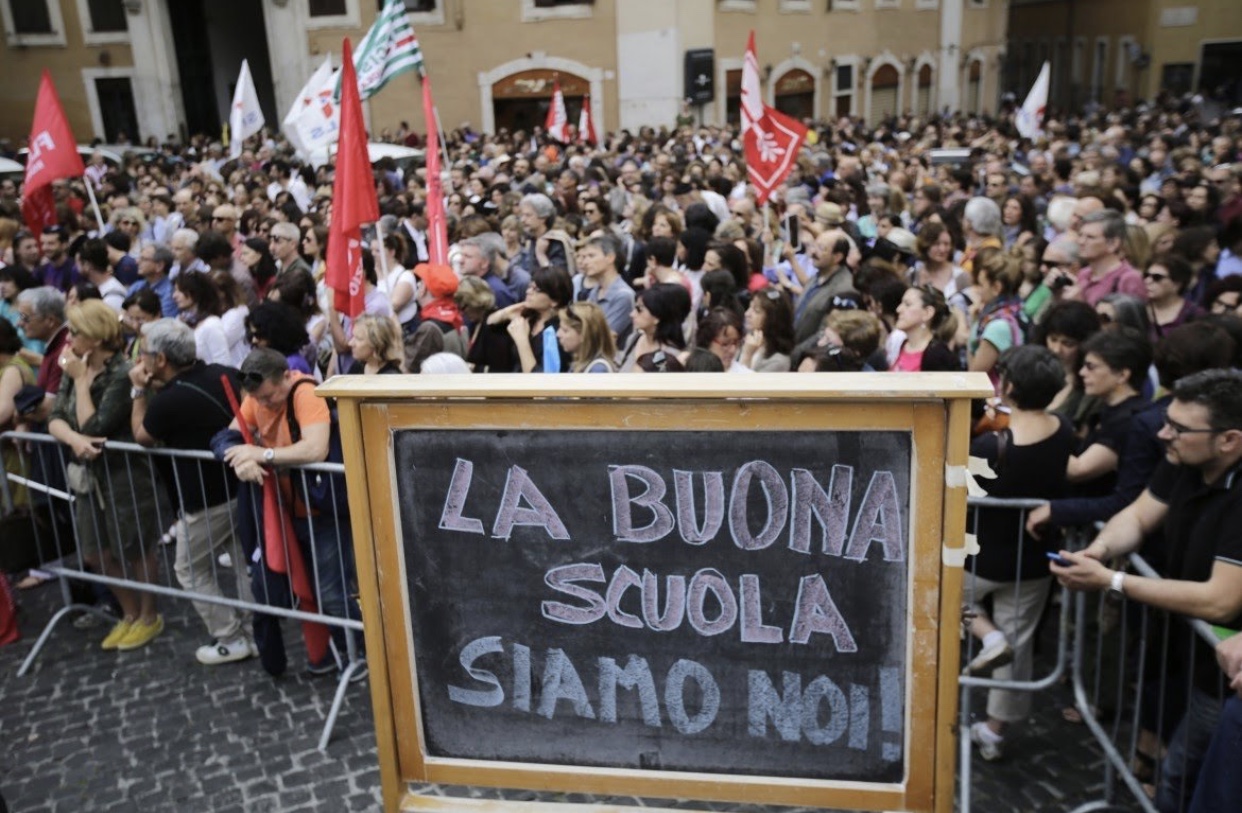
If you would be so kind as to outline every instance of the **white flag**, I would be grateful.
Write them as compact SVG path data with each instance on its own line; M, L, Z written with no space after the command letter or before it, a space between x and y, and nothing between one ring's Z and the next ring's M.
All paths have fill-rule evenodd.
M340 108L334 97L334 91L339 76L333 71L330 57L326 57L323 63L310 78L302 90L282 125L283 130L300 155L305 157L315 150L324 148L338 139L340 123Z
M1022 136L1029 139L1034 139L1043 133L1042 125L1049 93L1050 75L1050 62L1045 62L1032 88L1022 106L1017 112L1015 119L1015 125Z
M545 129L549 137L562 143L569 143L568 129L569 123L563 95L558 80L554 79L554 90L548 113L545 120Z
M237 158L241 153L245 139L259 131L265 123L247 61L243 60L229 116L230 144L230 158Z

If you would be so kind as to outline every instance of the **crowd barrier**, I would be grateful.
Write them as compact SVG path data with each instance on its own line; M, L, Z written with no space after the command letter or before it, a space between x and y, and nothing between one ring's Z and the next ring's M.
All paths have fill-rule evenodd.
M63 605L47 623L18 672L24 677L61 623L89 614L112 626L117 620L106 593L131 597L144 611L156 597L192 601L204 643L213 638L249 648L271 675L289 670L295 646L286 651L280 620L298 621L305 643L308 667L314 674L340 674L318 746L325 751L349 686L366 675L361 616L358 610L349 518L335 511L306 511L306 505L344 504L343 465L326 463L287 468L269 488L236 483L210 452L146 447L109 441L88 475L73 465L67 448L46 434L8 432L0 435L0 444L14 457L0 482L3 502L19 511L7 515L8 556L25 556L59 582ZM26 533L17 533L24 516ZM110 626L99 627L101 639Z
M1158 610L1111 594L1074 592L1051 583L1050 595L1060 597L1044 610L1056 613L1056 632L1041 637L1045 645L1053 638L1054 656L1040 659L1049 665L1045 674L1012 674L999 668L991 677L964 674L960 677L959 730L960 761L959 811L972 811L973 758L978 756L969 730L976 715L971 703L975 692L984 690L1031 696L1046 692L1060 698L1067 679L1074 699L1071 714L1077 713L1101 759L1091 762L1100 765L1099 798L1086 799L1066 809L1072 813L1106 810L1187 811L1199 761L1227 696L1226 683L1212 653L1221 636L1207 623ZM1014 555L1021 561L1024 547L1036 543L1025 534L1026 513L1041 501L970 498L970 508L976 526L981 509L1004 508L1014 513L1014 535L1003 544L1017 543ZM1019 606L1022 592L1042 591L1022 574L991 594ZM1157 569L1136 553L1110 565L1150 578L1161 578ZM1187 721L1198 758L1169 747L1183 718ZM1094 538L1095 528L1068 530L1061 545L1070 551L1085 548ZM969 571L964 581L964 611L978 601L978 586L988 584ZM962 664L969 664L980 651L980 643L964 632ZM1019 629L1001 627L1010 643L1028 644ZM1040 745L1025 741L1017 758L1030 757ZM997 540L979 539L983 546Z
M87 489L72 481L66 447L45 434L10 432L0 435L0 445L17 452L17 463L0 482L0 499L6 507L22 506L41 569L59 581L63 605L46 624L18 673L25 676L58 626L70 617L91 613L111 623L116 617L89 598L92 586L193 602L203 625L257 634L261 660L268 671L287 667L279 619L300 622L309 651L323 647L327 664L337 664L341 674L318 746L326 750L347 689L366 664L361 653L362 622L354 598L352 547L348 518L335 514L265 526L263 517L297 511L296 503L311 504L312 487L344 500L341 465L322 464L286 469L288 486L268 491L243 486L229 503L179 516L172 505L210 505L212 486L224 486L225 470L211 453L107 443L96 484ZM1197 670L1219 670L1203 656L1218 639L1211 627L1104 594L1071 593L1040 574L1019 571L1013 583L989 584L972 570L965 578L963 607L973 607L987 588L997 624L1014 650L1014 663L987 676L966 674L959 678L960 811L972 811L972 745L970 733L976 691L998 691L997 708L1020 718L1036 693L1059 691L1067 678L1071 682L1075 708L1101 753L1103 799L1084 801L1075 813L1113 808L1123 791L1142 811L1158 810L1148 792L1163 783L1175 794L1185 771L1162 755L1185 708L1204 705L1193 689ZM1026 512L1040 501L984 498L969 500L975 527L982 511L999 508L1012 513L1016 562L1033 542L1024 531ZM1038 621L1049 604L1056 621L1054 655L1045 674L1034 674L1031 653ZM1063 546L1078 550L1090 542L1092 531L1067 532ZM981 648L974 635L964 634L963 664L971 663ZM1136 555L1128 558L1133 573L1157 576L1149 563ZM1218 679L1219 692L1211 699L1217 708L1224 702L1224 683ZM114 556L116 548L145 553L139 557ZM233 567L222 566L217 554L229 552ZM189 539L205 536L191 557Z

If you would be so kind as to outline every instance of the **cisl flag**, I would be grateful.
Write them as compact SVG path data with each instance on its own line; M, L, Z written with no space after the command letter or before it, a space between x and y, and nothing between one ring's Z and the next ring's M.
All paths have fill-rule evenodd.
M1022 106L1017 112L1015 119L1015 126L1023 137L1033 140L1043 133L1042 124L1045 113L1049 91L1050 77L1050 62L1045 62L1032 88Z
M806 135L808 129L796 120L764 104L762 98L753 30L749 36L742 77L741 111L744 151L750 181L757 187L757 202L761 204L767 201L773 191L788 174Z
M374 180L367 149L367 138L350 44L347 38L343 43L343 54L341 74L341 135L336 159L325 279L327 286L334 291L334 308L352 319L363 312L364 306L365 281L362 260L361 224L379 220L378 205Z
M56 223L55 206L51 185L53 181L64 178L83 176L85 168L49 72L46 68L42 73L29 140L29 150L23 189L22 214L27 226L37 237L41 235L43 228Z
M261 130L265 122L248 65L248 60L243 60L229 116L230 146L230 158L237 158L241 154L245 140Z
M282 123L282 129L299 154L305 156L336 141L339 133L339 106L335 98L336 75L332 69L330 57L325 57L324 61L307 82Z

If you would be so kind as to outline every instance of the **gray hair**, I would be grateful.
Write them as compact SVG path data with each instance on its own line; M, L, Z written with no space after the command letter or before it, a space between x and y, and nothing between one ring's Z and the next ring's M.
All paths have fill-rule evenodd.
M243 388L248 392L252 392L262 386L262 381L279 381L289 369L287 358L279 352L270 348L256 348L249 353L242 363L241 368ZM258 384L247 384L251 379L251 374L257 374L261 379Z
M1100 223L1103 224L1103 237L1108 240L1124 240L1126 236L1126 226L1124 218L1116 212L1109 210L1100 210L1084 216L1081 221L1081 225Z
M193 250L197 243L199 237L198 232L190 228L180 228L175 231L171 238L171 243L186 242L188 249Z
M891 191L890 187L887 183L879 182L868 184L865 188L865 193L867 197L881 197L885 199L886 203Z
M459 356L450 352L440 352L431 355L423 361L420 370L420 374L468 374L470 370L465 361Z
M1000 236L1002 229L1001 211L998 205L990 199L985 197L974 197L968 201L964 210L963 219L976 234L983 235Z
M530 193L522 197L520 205L529 205L536 215L549 224L555 215L555 206L551 199L546 195L541 193Z
M462 241L463 245L472 246L480 250L488 261L490 265L494 266L496 261L506 250L504 238L499 233L489 231L473 236Z
M279 237L297 242L301 236L300 228L295 224L287 222L280 222L273 225L270 231L270 237Z
M153 260L162 267L164 273L168 273L175 262L175 256L171 249L165 244L161 243L157 243L152 246L153 252Z
M1049 244L1045 250L1053 250L1061 253L1067 257L1071 262L1077 263L1079 259L1078 247L1077 240L1070 236L1066 235L1062 235L1057 237Z
M172 367L183 368L191 366L196 362L197 354L194 330L181 320L170 318L162 318L143 325L141 332L146 341L147 352L154 354L163 354Z
M64 295L54 287L48 286L43 286L27 289L18 294L17 300L19 304L24 303L30 306L35 316L51 317L58 323L64 323L65 301Z

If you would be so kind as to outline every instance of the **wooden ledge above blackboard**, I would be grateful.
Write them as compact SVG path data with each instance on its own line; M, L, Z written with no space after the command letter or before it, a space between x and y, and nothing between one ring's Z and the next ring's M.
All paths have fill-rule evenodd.
M818 400L933 399L942 400L991 397L995 391L984 373L876 373L776 373L711 375L691 373L564 374L560 375L528 374L422 375L382 376L336 376L317 388L317 394L327 397L387 400L432 397L438 398L505 399L529 397L564 397L644 399L779 398L783 400Z

